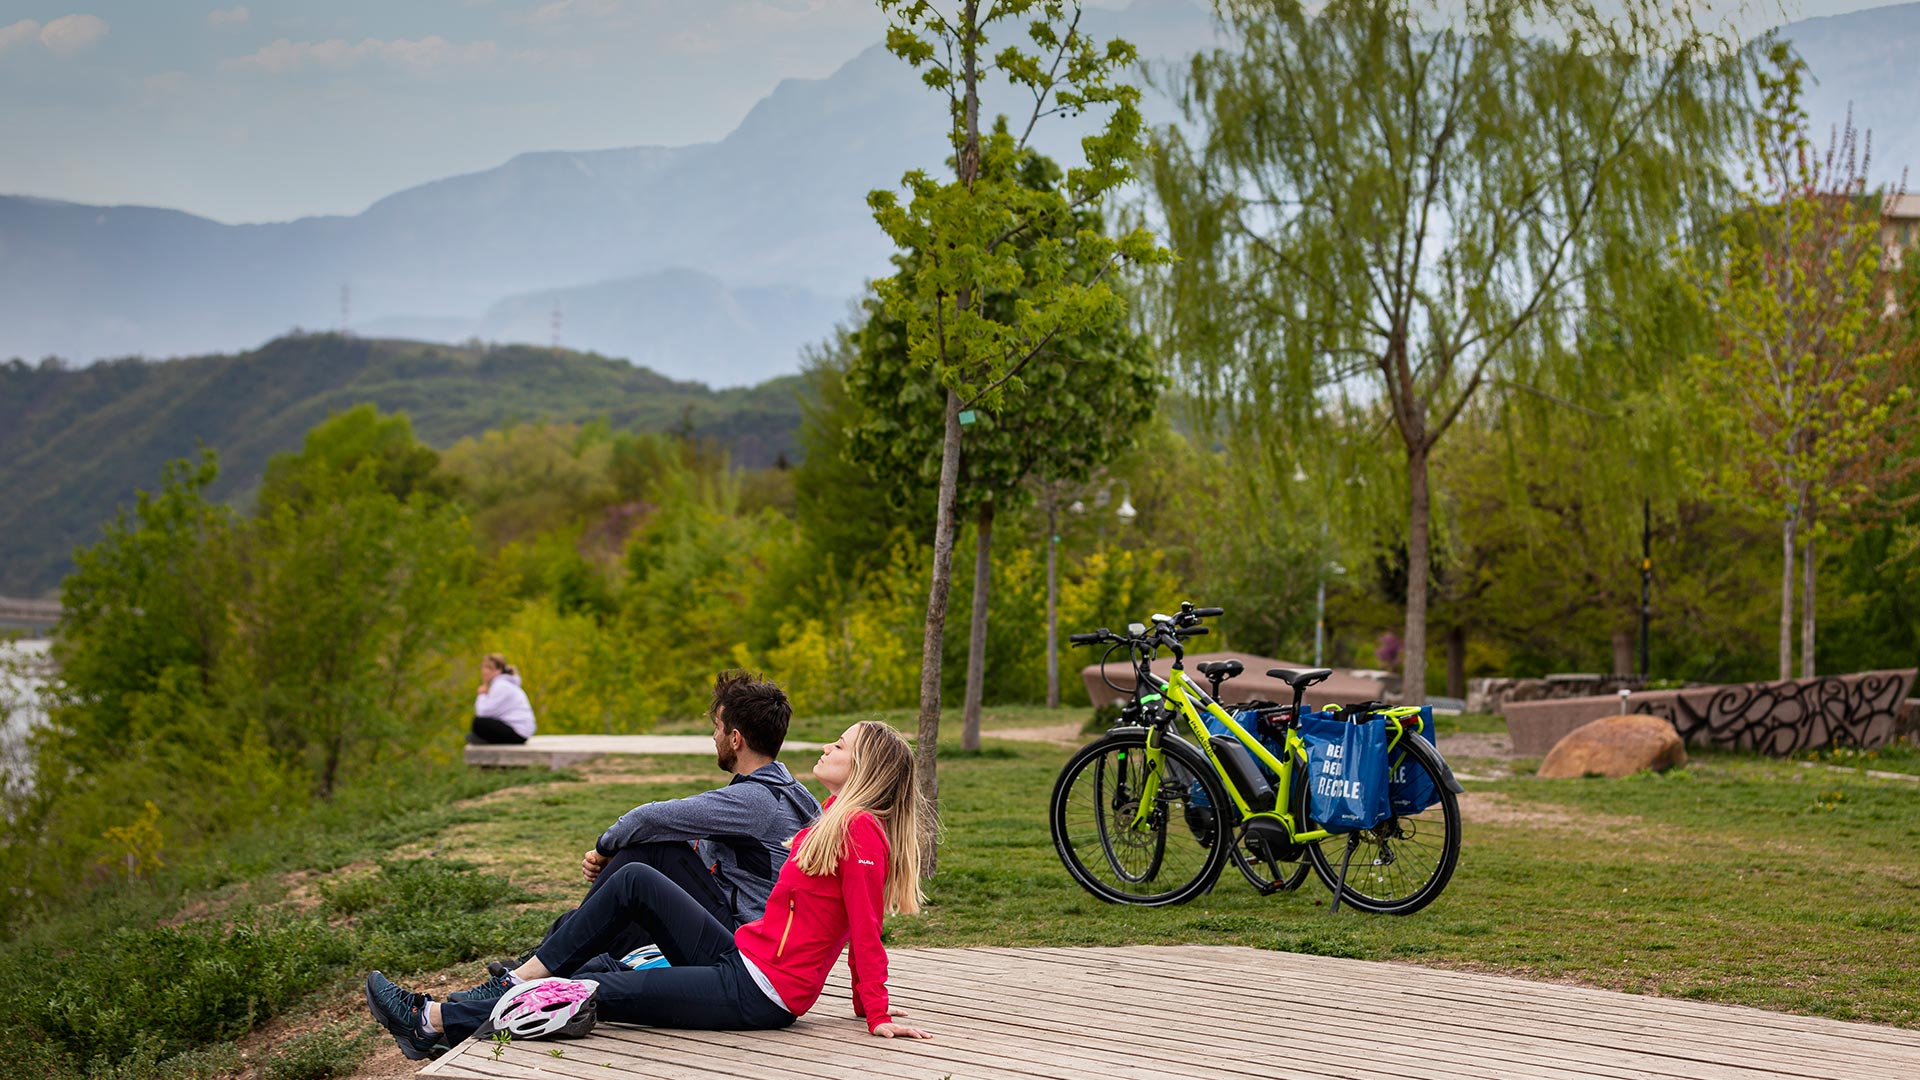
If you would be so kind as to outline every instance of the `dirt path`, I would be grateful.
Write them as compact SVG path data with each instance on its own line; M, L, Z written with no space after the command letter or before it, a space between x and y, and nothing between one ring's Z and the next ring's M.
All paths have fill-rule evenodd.
M1015 741L1047 743L1066 746L1078 746L1088 738L1082 732L1082 722L1075 721L1061 724L982 731L982 738L1004 739Z

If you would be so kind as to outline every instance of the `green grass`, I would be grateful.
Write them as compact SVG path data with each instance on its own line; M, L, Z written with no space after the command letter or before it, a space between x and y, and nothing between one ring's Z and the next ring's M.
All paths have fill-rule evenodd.
M1297 893L1260 898L1229 868L1212 893L1180 908L1148 910L1106 905L1083 893L1061 869L1045 824L1046 801L1068 747L992 739L991 730L1075 722L1081 710L992 710L985 750L968 755L942 740L943 847L927 913L888 921L893 946L1215 943L1462 968L1920 1028L1920 989L1898 960L1920 950L1920 785L1733 754L1701 752L1686 771L1618 780L1543 781L1529 775L1468 785L1464 855L1449 891L1425 912L1400 920L1327 909L1327 891L1313 880ZM695 793L721 779L705 758L664 757L600 763L573 774L486 772L472 781L486 796L405 804L386 816L332 818L329 837L287 837L283 854L269 858L257 837L236 843L198 889L183 886L153 897L108 896L30 929L0 950L0 965L50 980L72 1014L35 1014L47 1038L16 1050L51 1076L130 1076L108 1056L47 1058L46 1046L82 1044L137 1007L142 1035L114 1048L153 1076L232 1076L233 1041L268 1015L349 1017L362 971L376 964L447 984L477 975L477 960L529 944L545 920L580 894L578 856L610 819L641 801ZM321 1028L250 1056L250 1065L268 1075L348 1076L362 1053L349 1029ZM839 734L851 717L797 722L792 736L814 742ZM163 972L182 985L143 1005L130 1002L134 990L164 985ZM910 714L887 714L898 727L911 727Z
M1450 890L1426 912L1402 920L1328 911L1326 890L1313 881L1296 894L1259 898L1230 868L1210 895L1181 908L1146 910L1105 905L1073 886L1058 862L1045 823L1046 799L1068 749L991 740L973 756L943 742L942 791L946 836L926 915L891 921L888 940L901 945L1085 945L1211 942L1499 971L1621 989L1920 1027L1920 990L1885 962L1919 947L1920 818L1910 813L1920 795L1910 784L1830 773L1739 755L1705 753L1685 772L1623 780L1545 781L1526 776L1471 785L1464 854ZM638 799L692 792L702 783L569 788L507 805L461 843L526 853L517 875L533 873L547 851L583 849L603 820ZM796 738L816 726L838 731L845 717L796 725Z

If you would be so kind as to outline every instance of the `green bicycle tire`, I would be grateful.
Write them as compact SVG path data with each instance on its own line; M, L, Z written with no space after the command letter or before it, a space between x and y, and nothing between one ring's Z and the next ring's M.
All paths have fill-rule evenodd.
M1374 914L1411 915L1440 897L1456 868L1461 846L1461 825L1457 795L1442 782L1439 754L1418 735L1408 735L1404 742L1409 764L1427 771L1440 797L1439 803L1418 815L1389 818L1374 828L1351 834L1339 834L1307 844L1306 858L1329 891L1338 893L1343 903ZM1302 823L1302 831L1314 831L1321 827L1310 819L1305 775L1294 784L1291 801L1295 821ZM1344 888L1340 887L1342 860L1351 835L1358 837L1352 858L1348 860ZM1397 869L1402 863L1415 867L1411 874Z
M1111 763L1123 754L1145 759L1147 728L1117 730L1079 749L1059 774L1050 802L1049 820L1056 851L1069 874L1085 891L1106 902L1152 907L1184 903L1212 888L1225 866L1229 844L1218 842L1219 835L1231 835L1231 825L1208 818L1198 825L1187 809L1202 809L1192 797L1191 783L1199 783L1210 808L1232 808L1207 760L1185 742L1167 735L1162 742L1162 756L1172 756L1193 779L1182 785L1162 785L1140 840L1157 848L1150 876L1135 868L1127 878L1111 872L1116 862L1124 861L1124 853L1115 851L1113 822L1128 820L1138 803L1129 790L1098 786L1118 772ZM1110 824L1101 826L1102 814Z

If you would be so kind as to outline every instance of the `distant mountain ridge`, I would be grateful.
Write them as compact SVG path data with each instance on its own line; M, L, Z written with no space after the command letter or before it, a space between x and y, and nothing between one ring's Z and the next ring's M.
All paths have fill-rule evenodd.
M875 45L825 78L784 80L721 141L684 146L522 154L493 169L428 183L382 199L360 214L233 227L176 211L0 197L0 357L57 354L79 363L116 355L166 356L245 348L295 327L339 328L342 286L348 288L348 327L381 332L423 328L444 341L498 332L539 343L549 342L552 308L560 307L563 344L645 360L670 375L738 386L797 368L800 347L825 337L869 278L890 272L891 247L864 203L869 189L894 186L907 168L939 169L947 156L939 99L903 64ZM1168 44L1211 37L1208 14L1190 0L1141 0L1129 12L1088 11L1094 30ZM1046 148L1074 157L1081 126L1046 124ZM676 299L643 301L631 293L635 282L657 286Z
M938 100L906 66L875 45L824 78L784 80L725 137L709 144L520 154L496 168L431 182L384 197L360 214L257 225L226 225L176 211L0 197L0 357L57 354L82 364L100 357L181 355L246 348L297 327L338 328L345 285L350 329L457 342L475 337L548 343L557 308L563 344L642 361L672 376L742 386L797 367L800 348L827 335L869 278L889 272L890 247L864 205L869 189L893 186L907 168L939 169L946 156ZM1817 80L1806 101L1820 134L1854 102L1856 123L1873 131L1877 179L1894 183L1907 162L1920 161L1920 2L1798 22L1784 28L1810 61ZM1183 57L1214 40L1209 9L1197 0L1139 0L1127 11L1087 10L1089 32L1129 37L1151 59ZM1085 123L1047 123L1037 143L1063 160L1073 158ZM1173 119L1171 103L1150 91L1143 106L1154 123Z
M522 346L472 348L319 334L275 340L254 351L159 362L113 361L75 369L0 363L0 552L0 595L34 596L54 587L69 569L73 546L92 542L118 506L131 506L136 491L155 489L165 461L195 455L203 444L220 452L223 472L211 494L230 501L255 489L271 454L298 449L307 430L333 413L363 402L408 413L420 439L441 449L470 435L524 421L587 421L603 418L617 429L686 430L724 445L741 466L761 467L797 455L796 437L801 417L798 377L789 376L750 388L722 390L672 379L622 360Z

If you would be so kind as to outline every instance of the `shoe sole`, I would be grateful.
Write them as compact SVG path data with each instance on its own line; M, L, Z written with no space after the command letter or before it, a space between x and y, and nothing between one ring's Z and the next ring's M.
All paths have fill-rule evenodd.
M421 1052L411 1046L408 1034L395 1031L376 1004L372 988L372 973L364 990L366 1000L373 1018L394 1038L399 1049L408 1060L430 1060L434 1056L429 1052Z

